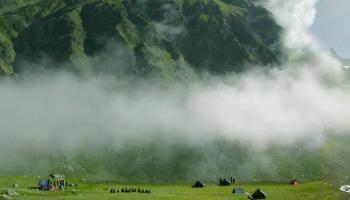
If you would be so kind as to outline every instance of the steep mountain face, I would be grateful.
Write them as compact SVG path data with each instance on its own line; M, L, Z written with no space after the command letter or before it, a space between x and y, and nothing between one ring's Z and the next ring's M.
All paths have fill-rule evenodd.
M154 0L150 1L138 0L31 0L0 0L0 65L2 74L13 74L25 71L33 72L44 69L56 69L73 71L85 75L98 72L112 74L129 73L141 76L146 76L156 74L166 79L174 79L178 71L189 70L200 71L208 70L213 73L220 73L245 70L246 63L263 64L277 62L281 51L279 43L281 29L275 22L267 10L254 4L253 0Z

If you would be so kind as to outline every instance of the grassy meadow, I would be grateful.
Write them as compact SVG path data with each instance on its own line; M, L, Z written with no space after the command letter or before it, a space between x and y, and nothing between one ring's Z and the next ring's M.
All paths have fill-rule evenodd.
M267 199L282 200L294 200L298 199L309 200L334 200L339 198L338 188L324 181L311 182L305 183L295 186L290 185L287 183L237 183L231 186L225 187L219 187L213 183L209 183L206 188L195 189L191 187L191 183L157 184L151 184L111 183L87 181L76 178L67 178L67 181L78 184L78 187L69 187L62 191L44 191L30 190L29 187L36 185L40 177L0 177L0 191L4 192L9 189L17 192L20 196L16 196L12 199L30 200L63 199L69 200L112 199L119 199L142 200L146 199L159 200L211 200L220 199L224 200L241 199L247 199L247 195L240 195L232 194L233 187L240 187L244 188L246 192L253 193L255 189L260 188L267 193ZM122 188L124 187L138 187L152 190L152 194L130 193L118 193L112 194L108 191L112 188ZM12 184L19 184L15 189Z

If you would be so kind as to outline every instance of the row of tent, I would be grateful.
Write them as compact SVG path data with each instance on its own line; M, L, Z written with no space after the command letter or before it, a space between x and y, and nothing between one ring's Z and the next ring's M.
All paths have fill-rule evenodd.
M231 178L231 180L225 179L227 178L221 179L220 177L219 184L217 185L222 186L230 186L230 185L235 183L235 179ZM201 188L205 187L205 183L202 183L204 182L197 180L199 181L197 181L191 186L194 188ZM291 185L296 185L300 184L300 181L297 179L293 179L288 183Z
M253 199L266 199L266 193L261 190L262 189L257 189L252 195L248 196L248 198ZM238 188L240 187L233 189L232 193L237 194L249 194L245 192L243 188ZM204 183L200 181L196 181L192 186L194 188L201 188L205 187L205 185ZM225 182L228 180L224 180L220 179L219 187L220 186L227 186L224 184L225 185L221 185L223 184L222 180L223 181L226 183L232 184L230 183L233 181L229 182Z
M235 183L235 179L231 177L230 180L226 178L220 178L219 181L218 185L221 186L230 186L230 185ZM202 188L206 185L202 182L200 181L198 181L196 182L192 185L194 188Z
M250 199L266 199L267 196L265 192L260 189L258 189L251 195L247 197ZM228 186L235 183L235 179L231 178L231 180L225 179L220 179L219 182L219 186ZM238 187L233 189L232 193L237 194L249 194L245 192L243 188ZM202 188L206 186L202 181L197 181L191 186L194 188ZM300 184L300 181L296 179L294 179L289 182L290 185L296 185ZM349 187L349 194L350 192L350 185ZM346 199L349 200L350 200L350 199Z

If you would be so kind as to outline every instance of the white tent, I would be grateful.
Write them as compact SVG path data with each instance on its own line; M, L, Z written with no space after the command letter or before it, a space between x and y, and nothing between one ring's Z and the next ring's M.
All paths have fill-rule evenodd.
M350 185L343 185L345 186L341 186L340 189L340 200L350 200Z

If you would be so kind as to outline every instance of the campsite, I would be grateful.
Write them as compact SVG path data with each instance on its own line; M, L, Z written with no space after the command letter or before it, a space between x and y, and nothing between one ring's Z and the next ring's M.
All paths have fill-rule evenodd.
M301 184L296 186L291 185L287 182L283 183L266 182L262 183L242 183L238 181L234 185L226 187L220 187L214 182L212 183L208 182L204 188L192 188L190 183L156 183L152 184L144 183L120 183L93 181L85 180L81 178L67 177L67 181L76 183L79 187L67 188L64 190L45 191L35 190L30 190L29 187L37 184L40 178L36 177L10 176L5 177L0 177L0 193L10 190L17 192L19 196L15 196L10 199L33 200L54 200L58 199L77 200L104 199L104 200L115 199L144 200L142 199L163 200L204 200L215 199L230 200L235 199L239 200L248 199L246 194L232 194L233 188L238 187L242 188L247 192L253 193L257 188L261 188L267 195L266 199L277 200L283 199L286 200L294 200L298 199L309 200L332 200L339 199L339 188L323 181L310 182ZM110 193L110 188L126 188L124 187L147 188L152 190L152 194L134 193ZM19 187L12 187L15 182Z
M0 0L0 200L259 200L350 200L350 31L349 20L350 0L110 0Z

